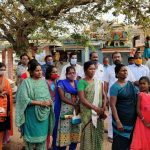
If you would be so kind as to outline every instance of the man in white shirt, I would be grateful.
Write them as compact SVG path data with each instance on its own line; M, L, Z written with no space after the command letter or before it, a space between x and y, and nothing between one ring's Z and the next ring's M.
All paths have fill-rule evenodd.
M142 57L140 52L139 51L135 53L134 57L134 61L135 65L134 63L130 68L132 72L134 75L135 79L137 83L137 85L139 80L142 76L146 76L149 77L150 76L150 72L148 67L147 66L142 64Z
M150 71L150 57L146 62L145 64L149 69Z
M17 81L17 85L19 86L20 85L22 81L21 76L23 73L27 72L28 67L28 63L30 59L28 55L25 53L21 55L20 58L20 64L18 65L16 69Z
M122 58L120 53L118 52L114 52L112 55L113 65L109 66L107 69L107 71L104 76L104 88L105 92L108 97L109 100L109 94L110 88L117 80L117 78L115 76L115 67L116 65L121 63L122 62ZM112 121L112 113L110 107L109 108L108 124L108 137L109 141L111 141L112 143L113 137ZM130 82L135 82L135 79L132 73L128 67L127 66L128 71L128 75L127 80L132 81Z
M102 82L103 82L104 70L103 65L98 62L99 58L98 53L94 51L95 52L91 52L90 55L90 60L94 62L95 62L96 69L94 77L95 78L101 81ZM83 69L82 69L78 75L79 77L84 78L85 76Z
M45 78L46 70L48 67L48 66L53 65L53 59L52 55L46 55L45 59L43 60L45 60L45 64L41 65L42 70L43 74L43 75Z
M77 54L73 52L72 52L69 57L69 63L65 65L62 69L61 74L59 79L61 80L66 79L66 68L70 66L73 66L75 68L77 76L82 69L83 69L81 65L77 64Z
M110 66L109 63L109 58L108 57L104 57L103 60L104 73L107 72L107 68Z

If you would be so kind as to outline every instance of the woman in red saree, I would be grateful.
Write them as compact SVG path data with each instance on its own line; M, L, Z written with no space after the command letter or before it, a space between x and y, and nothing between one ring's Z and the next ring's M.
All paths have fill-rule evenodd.
M3 142L3 138L4 140L5 134L7 134L12 135L13 133L13 117L12 119L13 111L13 107L12 94L12 90L8 80L5 76L6 67L5 64L1 63L0 64L0 150L2 150Z

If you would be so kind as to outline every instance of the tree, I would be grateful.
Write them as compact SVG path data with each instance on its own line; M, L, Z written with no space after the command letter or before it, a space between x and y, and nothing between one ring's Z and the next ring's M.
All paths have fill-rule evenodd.
M114 8L114 10L113 14L116 16L120 14L124 14L126 16L126 20L128 20L128 23L132 24L141 25L145 28L149 28L150 26L150 4L149 0L118 0L116 1L110 6Z
M94 3L96 1L94 0L31 0L5 0L0 3L0 21L1 37L5 38L7 40L12 44L13 48L17 53L21 53L27 50L29 46L29 42L30 36L36 32L40 33L46 31L48 31L47 32L43 38L48 38L48 37L52 39L56 37L52 34L55 30L62 31L62 30L66 32L65 27L61 26L62 22L66 22L66 24L70 23L74 23L79 24L79 23L78 19L74 17L77 13L78 15L80 11L76 12L75 11L71 12L70 10L74 8L79 6L83 7L83 8L82 12L85 13L84 9L85 9L90 6L88 4ZM96 5L101 5L105 1L99 1ZM83 15L81 21L83 18L85 19ZM91 10L90 8L89 11Z
M2 0L0 4L0 30L1 28L0 36L5 39L9 41L12 45L13 49L19 54L28 50L29 46L29 39L36 38L47 38L53 40L60 34L66 33L71 25L77 28L82 24L83 25L90 23L93 21L100 21L100 15L103 13L108 12L111 8L115 8L114 15L118 15L120 13L127 15L128 20L133 21L134 16L134 22L138 24L143 24L149 26L150 23L148 14L150 9L148 3L141 4L143 0L139 0L135 2L135 0Z

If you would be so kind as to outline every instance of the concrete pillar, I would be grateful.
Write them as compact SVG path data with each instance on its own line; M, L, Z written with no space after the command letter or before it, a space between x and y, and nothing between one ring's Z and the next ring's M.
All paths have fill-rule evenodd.
M101 63L102 65L103 61L103 54L101 50L99 49L97 50L99 57L99 63Z
M5 65L6 63L6 49L2 50L2 61Z
M89 61L89 47L85 47L84 54L84 62Z
M13 66L13 49L12 48L8 48L7 51L7 57L8 63L7 61L8 74L8 78L12 80L13 80L13 71L14 73Z

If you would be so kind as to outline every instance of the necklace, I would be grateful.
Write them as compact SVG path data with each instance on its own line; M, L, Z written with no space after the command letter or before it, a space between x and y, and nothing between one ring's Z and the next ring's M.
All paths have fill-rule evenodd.
M122 86L126 84L126 81L120 82L121 81L117 81L119 85L121 85Z

